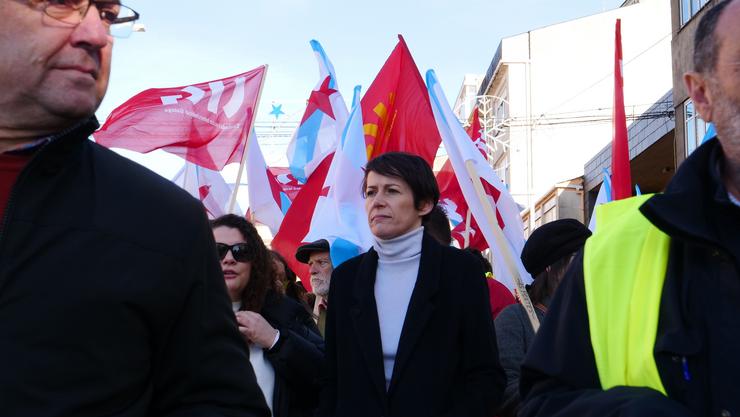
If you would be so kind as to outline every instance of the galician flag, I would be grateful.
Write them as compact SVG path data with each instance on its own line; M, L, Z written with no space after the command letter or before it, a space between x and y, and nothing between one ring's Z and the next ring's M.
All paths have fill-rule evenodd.
M204 207L209 218L213 219L228 213L228 205L231 197L232 189L224 180L221 174L217 171L210 170L189 162L186 162L182 169L178 172L172 180L175 184L184 189L194 197L200 200ZM240 208L235 206L236 213L243 213Z
M309 98L307 106L300 123L288 147L287 156L291 172L301 183L305 183L313 172L326 156L334 151L347 121L348 111L345 103L339 91L333 66L318 41L312 39L310 43L319 64L319 80Z
M500 179L462 127L452 111L443 92L434 72L430 70L426 74L427 86L437 127L465 199L494 256L494 276L510 289L516 288L513 275L518 274L524 284L531 282L531 278L521 263L520 255L525 241L519 209ZM483 203L476 190L473 180L482 182ZM495 213L495 221L489 222L484 203Z
M354 88L352 110L340 142L337 148L324 185L326 196L320 196L315 208L308 235L302 240L307 241L326 239L330 242L330 255L334 268L343 262L368 250L372 244L373 238L368 225L364 205L364 199L360 191L364 174L363 170L367 162L360 101L360 86Z

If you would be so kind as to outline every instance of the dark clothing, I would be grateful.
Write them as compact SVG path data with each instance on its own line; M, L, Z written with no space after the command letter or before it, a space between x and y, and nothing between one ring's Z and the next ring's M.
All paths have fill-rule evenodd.
M24 152L22 153L6 153L0 154L0 213L4 213L7 202L12 188L16 181L17 177L30 159L33 154Z
M641 206L640 211L656 226L671 237L669 257L661 301L658 328L654 351L655 361L668 398L649 388L616 387L606 391L601 390L590 340L581 253L561 285L522 368L521 392L525 402L521 416L590 416L599 417L622 416L721 416L740 415L740 361L736 358L740 348L740 209L731 203L720 176L722 149L717 140L711 140L696 150L681 166L664 194L656 195Z
M304 307L288 297L270 293L260 314L281 334L274 348L265 351L265 356L275 369L275 388L273 396L273 417L293 417L312 416L318 406L321 377L325 365L324 356L324 343L310 314Z
M512 304L503 309L494 321L496 332L500 362L506 374L507 383L501 407L497 413L498 417L515 416L520 404L519 385L521 365L527 352L534 341L535 335L532 325L525 309L521 304ZM546 314L539 308L534 309L541 324Z
M422 243L419 272L402 329L390 385L387 392L374 287L378 256L374 249L347 261L334 270L331 281L330 298L326 328L327 352L327 383L322 395L322 405L318 416L355 417L371 416L375 417L444 416L491 417L499 403L505 384L505 376L498 362L498 354L484 275L479 263L471 256L457 249L442 246L426 234Z
M0 233L0 413L4 416L113 416L120 417L171 416L265 416L269 414L256 381L229 302L210 227L200 203L158 175L87 140L98 124L93 118L43 144L23 170L11 192Z

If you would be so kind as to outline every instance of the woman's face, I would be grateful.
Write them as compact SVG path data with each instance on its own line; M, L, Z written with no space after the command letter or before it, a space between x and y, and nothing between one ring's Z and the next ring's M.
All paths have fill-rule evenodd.
M369 227L374 236L381 239L389 239L397 237L409 232L421 226L422 216L430 212L433 206L430 201L423 202L418 210L415 206L413 192L407 183L403 179L395 177L389 177L370 171L367 176L365 192L366 196L365 205Z
M249 282L251 270L251 261L240 262L235 259L230 249L221 260L221 265L229 295L232 302L236 302L242 299L241 294ZM217 244L223 244L230 246L241 243L247 243L239 230L234 228L224 226L220 226L213 229L214 237Z

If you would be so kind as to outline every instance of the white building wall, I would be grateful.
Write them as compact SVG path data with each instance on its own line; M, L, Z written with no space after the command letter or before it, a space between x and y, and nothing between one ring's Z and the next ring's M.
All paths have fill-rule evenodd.
M511 155L510 168L512 194L519 204L528 207L557 183L583 175L583 165L612 139L611 107L613 102L614 28L616 19L621 17L626 114L641 114L672 88L670 0L642 0L637 4L543 28L502 40L502 64L506 65L510 107L509 113L512 120L510 132ZM527 145L531 136L532 181L530 185Z

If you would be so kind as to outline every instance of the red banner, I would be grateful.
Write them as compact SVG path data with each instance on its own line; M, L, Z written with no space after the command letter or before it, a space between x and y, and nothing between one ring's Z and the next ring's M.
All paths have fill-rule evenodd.
M96 141L103 146L122 148L144 153L159 149L175 154L191 162L212 170L221 170L227 164L241 161L247 135L252 125L261 87L267 68L263 66L246 73L223 79L181 87L148 89L131 98L112 112L101 129L93 135Z
M403 151L421 156L432 166L441 140L431 108L426 87L416 65L402 36L399 35L399 42L385 63L362 99L361 104L366 144L368 152L368 160L383 153L393 151Z

